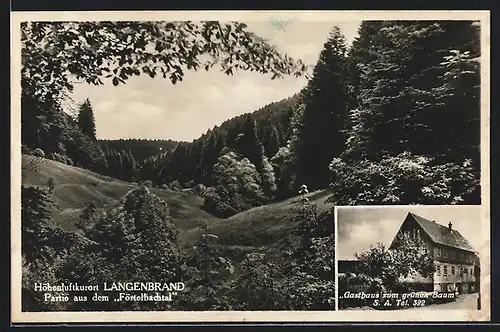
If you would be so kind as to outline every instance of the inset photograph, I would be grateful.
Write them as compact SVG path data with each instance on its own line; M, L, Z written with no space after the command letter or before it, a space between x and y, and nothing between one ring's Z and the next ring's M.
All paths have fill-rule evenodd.
M488 126L484 78L489 76L489 14L410 13L322 12L209 12L187 13L157 11L136 13L17 13L12 23L12 136L12 293L13 321L25 323L96 322L117 322L115 312L127 312L128 322L346 321L371 319L365 315L338 314L337 309L475 308L478 302L479 264L475 252L481 236L488 237L489 229L478 234L479 210L489 204L487 163L482 162L489 152L484 128ZM478 205L470 210L456 207L419 210L415 205ZM340 210L338 222L334 215L336 206L360 207ZM336 245L341 257L338 285ZM474 311L478 320L486 320L488 313ZM360 208L373 205L406 207L400 208ZM489 274L483 263L483 277L487 282Z
M337 207L337 241L336 248L337 264L338 310L415 310L438 309L480 309L480 275L481 267L478 251L483 241L480 227L481 209L476 206L432 206L362 207Z

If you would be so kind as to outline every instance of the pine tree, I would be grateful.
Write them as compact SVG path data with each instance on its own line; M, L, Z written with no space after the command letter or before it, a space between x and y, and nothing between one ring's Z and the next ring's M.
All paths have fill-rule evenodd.
M88 136L94 140L96 140L96 129L94 116L92 107L89 99L86 99L84 103L80 107L78 115L78 125L82 133Z
M203 147L201 139L196 139L190 144L192 145L190 158L190 162L192 169L193 174L192 176L192 180L196 183L202 183L200 173L199 165L201 162L202 155L203 151Z
M22 254L28 264L32 263L40 259L44 260L51 259L54 253L49 240L51 232L51 226L52 218L50 208L52 201L49 193L37 187L30 187L22 186L22 214L21 218L22 224Z
M248 114L243 127L243 131L238 138L237 143L239 152L243 155L248 158L251 163L255 165L256 169L260 176L260 180L265 196L272 200L276 188L276 182L273 168L265 155L263 144L257 136L256 123L252 116Z
M327 187L329 181L328 165L334 156L340 155L344 147L344 140L342 132L344 125L347 99L344 85L345 77L345 64L346 50L345 39L336 25L332 30L320 54L319 60L314 69L313 77L309 82L302 95L303 110L296 115L297 119L293 128L292 151L296 158L295 170L297 174L296 186L306 183L311 190Z
M117 178L122 179L124 179L124 159L120 151L115 151L116 159L116 163L117 169L115 174Z
M130 162L130 164L128 180L135 180L137 173L137 163L131 151L129 150L128 149L128 154Z
M357 53L366 54L359 78L359 84L353 88L358 94L356 109L352 110L350 115L352 124L349 131L348 154L353 154L358 157L379 158L386 154L394 155L406 151L411 151L418 154L452 157L459 159L465 154L470 156L479 143L479 133L478 129L479 109L478 91L479 85L479 67L476 61L468 61L479 56L479 36L472 22L389 22L382 23L383 28L376 31L365 31L371 36L360 36L360 39L371 39L371 43L357 44L360 49ZM453 73L456 64L447 65L444 57L454 51L469 52L469 59L464 59L461 74ZM368 44L372 45L366 50Z
M347 110L355 109L357 106L357 99L360 94L360 76L365 66L375 55L370 52L370 46L375 43L375 36L382 26L383 22L381 21L362 21L358 29L358 35L354 40L351 47L350 47L346 61L347 70L346 81L346 87L348 98L348 103Z
M123 150L119 152L122 157L123 167L123 179L128 180L133 180L135 178L136 170L136 163L134 158L129 149L128 151L127 151Z
M243 125L242 132L238 135L236 140L237 146L237 152L242 154L250 160L250 162L254 164L259 172L262 168L263 146L257 135L256 123L250 114L246 116L245 121Z
M190 301L195 303L188 303L188 309L209 310L227 309L226 304L223 300L220 294L228 274L234 273L234 268L230 260L225 257L221 247L217 244L218 236L210 232L209 228L205 225L202 229L199 241L193 246L194 252L188 259L187 263L190 269L190 273L191 279L189 283L190 288L194 290L194 294L189 294L195 298Z
M207 184L208 185L212 184L212 175L213 168L226 144L224 132L217 133L213 132L209 137L203 148L200 163L196 170L197 178L200 179L199 183Z
M195 171L196 173L196 178L200 179L199 183L207 183L210 176L210 172L218 156L215 154L217 153L216 148L216 136L214 133L210 133L205 141L198 164Z
M476 204L479 200L479 117L480 113L479 94L479 31L474 22L461 21L441 22L417 21L385 21L380 24L380 29L365 29L356 46L361 48L350 54L362 54L363 61L358 62L359 74L357 81L351 79L352 90L357 92L355 108L349 111L349 119L347 128L346 151L340 158L334 158L330 166L333 174L332 185L336 188L350 187L349 191L337 190L333 200L338 204L367 204L380 203L403 204Z
M274 156L279 149L281 145L280 137L276 125L271 125L271 128L264 143L266 147L265 149L267 157L268 156Z

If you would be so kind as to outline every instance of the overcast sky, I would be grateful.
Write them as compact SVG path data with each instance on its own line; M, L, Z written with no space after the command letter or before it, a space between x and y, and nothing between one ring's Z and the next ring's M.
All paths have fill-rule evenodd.
M88 97L95 111L97 138L106 139L129 138L169 139L190 141L198 137L209 129L232 117L256 110L270 103L290 96L298 92L307 83L305 78L287 77L283 79L271 80L269 76L251 72L237 72L232 76L227 76L215 67L209 71L186 71L183 81L174 85L169 80L161 78L152 79L146 75L130 78L126 84L115 87L110 84L96 87L84 84L75 84L74 101L81 104ZM266 39L281 51L314 66L331 29L335 25L340 27L349 44L356 35L360 21L320 22L292 20L282 31L268 21L246 22L249 30Z
M389 246L409 211L427 219L432 220L447 227L451 220L454 229L460 232L476 251L481 251L484 241L488 239L489 235L481 234L481 206L405 206L401 208L382 207L338 208L337 255L339 260L355 258L354 254L368 250L370 245L380 242Z

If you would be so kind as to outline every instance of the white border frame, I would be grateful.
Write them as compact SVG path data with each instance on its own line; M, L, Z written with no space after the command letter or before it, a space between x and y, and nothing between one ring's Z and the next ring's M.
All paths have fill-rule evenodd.
M490 321L490 269L489 244L481 258L485 263L481 283L482 311L449 312L445 315L441 312L430 313L422 317L422 312L410 313L399 312L396 318L393 312L377 312L317 311L213 311L128 312L52 312L34 313L22 312L21 307L20 188L21 181L20 162L21 158L20 141L20 21L47 21L146 20L194 20L249 21L298 19L304 21L326 21L337 22L355 20L481 20L481 28L481 190L483 213L481 227L483 234L490 234L490 177L489 170L490 84L490 11L480 11L449 10L445 11L171 11L111 11L63 12L11 12L11 170L11 305L11 319L13 323L60 323L83 322L143 323L164 322L278 322L307 322L420 321Z

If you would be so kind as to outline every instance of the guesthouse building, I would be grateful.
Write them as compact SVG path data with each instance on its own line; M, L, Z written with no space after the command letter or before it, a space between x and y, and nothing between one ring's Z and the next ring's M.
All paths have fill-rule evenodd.
M419 241L422 245L423 250L427 252L433 259L436 270L433 274L424 277L416 272L403 280L405 283L411 283L414 289L426 291L470 293L477 292L477 283L479 267L479 260L476 253L469 243L458 230L454 229L451 222L446 226L435 221L426 219L413 213L408 213L391 244L390 248L394 249L401 243L397 240L400 236L412 238Z

